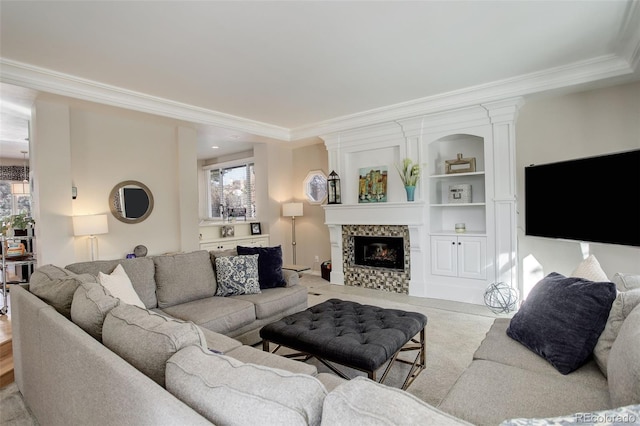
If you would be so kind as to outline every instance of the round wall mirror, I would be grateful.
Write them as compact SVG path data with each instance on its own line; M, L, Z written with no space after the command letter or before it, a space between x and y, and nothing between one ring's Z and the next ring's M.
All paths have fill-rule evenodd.
M147 218L152 212L154 204L153 195L147 186L142 183L137 181L130 180L121 182L114 187L109 196L109 203L111 212L115 218L124 223L133 224L141 222Z

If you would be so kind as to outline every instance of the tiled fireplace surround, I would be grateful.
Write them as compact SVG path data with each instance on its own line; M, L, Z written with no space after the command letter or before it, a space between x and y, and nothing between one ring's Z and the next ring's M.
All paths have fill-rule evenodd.
M343 253L343 264L345 280L349 285L388 291L391 292L408 294L411 268L410 261L410 243L408 227L397 225L347 225L342 227ZM355 265L355 236L369 236L399 237L403 238L404 252L403 270L377 267Z

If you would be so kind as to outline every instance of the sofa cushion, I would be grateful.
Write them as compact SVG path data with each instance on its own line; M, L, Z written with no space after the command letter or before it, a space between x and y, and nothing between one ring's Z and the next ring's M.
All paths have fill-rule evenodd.
M444 411L474 424L485 425L496 425L507 419L522 417L550 417L564 415L574 412L587 412L612 408L606 379L601 374L599 381L594 380L595 376L590 375L584 380L579 370L568 375L554 374L547 374L484 360L474 360L458 379L438 407Z
M162 311L173 317L188 321L192 321L199 326L225 335L235 330L252 323L256 320L254 305L249 302L232 298L225 298L216 296L197 300L165 308Z
M636 306L633 310L627 317L620 328L618 335L612 346L608 359L607 367L610 393L612 402L614 406L622 406L632 404L640 404L640 306Z
M250 295L243 295L233 296L233 299L243 300L251 302L255 307L255 314L257 319L263 319L272 317L292 307L298 306L302 304L306 304L308 299L307 288L299 285L297 286L284 288L284 287L273 288L267 289L263 289L260 294Z
M204 349L193 346L180 351L169 359L166 370L167 382L167 390L186 403L213 423L223 425L239 425L262 424L270 421L285 425L320 425L322 413L322 404L327 392L323 385L315 378L308 375L291 373L286 371L257 365L243 363L233 358L212 353Z
M581 262L571 274L571 277L577 277L586 279L592 281L601 282L605 282L609 281L608 277L601 267L594 255L590 255Z
M219 257L215 259L216 269L217 285L216 296L228 296L244 294L255 294L260 293L260 289L258 281L258 255L252 255L248 256L235 256Z
M206 347L206 339L198 327L193 323L169 318L135 306L121 303L107 314L103 327L103 344L150 378L162 386L165 384L165 364L172 355L184 347L191 345Z
M623 292L619 292L612 306L607 322L603 331L600 336L594 349L594 358L605 376L607 375L607 371L608 357L612 346L618 335L621 326L626 318L636 306L640 304L640 288L634 290Z
M322 425L400 425L469 425L469 423L454 417L424 402L407 392L383 385L363 377L357 377L338 386L325 397L323 408Z
M608 282L595 282L581 278L573 277L568 278L553 272L536 284L518 311L513 317L507 330L507 335L514 339L544 358L563 374L567 374L584 364L592 353L598 339L604 328L613 302L616 296L615 284Z
M259 284L262 289L286 286L286 282L282 268L283 263L281 246L269 247L251 247L237 246L237 251L239 255L246 255L259 254L258 262Z
M33 271L35 272L31 275L29 290L34 294L51 306L67 318L71 320L71 307L74 294L81 282L96 282L96 278L86 274L80 275L69 270L52 265L45 265Z
M600 385L605 381L604 377L594 360L589 360L571 375L564 376L557 370L546 360L506 334L510 319L506 318L497 318L487 333L487 334L474 354L473 359L487 360L523 369L542 374L560 377L573 378L579 375L581 380L594 385Z
M117 266L121 265L129 278L136 292L146 307L150 309L157 307L156 286L155 277L155 266L152 258L143 257L139 258L110 260L75 263L67 266L66 268L76 273L89 274L97 277L100 272L107 274L112 273Z
M72 321L86 332L99 341L102 342L102 330L105 317L112 309L118 305L119 300L111 295L107 289L102 285L98 283L80 283L74 294L70 312Z
M157 288L158 307L163 308L208 297L214 296L216 289L216 282L208 251L201 250L195 252L161 256L154 257L155 271L155 277Z
M243 345L229 351L225 354L241 362L260 365L267 367L280 369L299 374L306 374L315 377L318 373L316 366L312 364L298 361L247 345Z
M146 308L144 304L136 292L129 278L121 265L119 263L111 274L105 274L99 271L98 279L99 283L107 289L113 297L119 298L122 302L133 305L138 306L142 308Z
M614 425L637 424L640 422L640 405L628 405L630 406L621 407L609 410L604 410L589 412L582 412L564 416L549 418L522 418L506 420L498 426L575 426L576 424L593 425Z
M632 274L616 273L612 280L616 286L619 291L627 291L640 288L640 274Z

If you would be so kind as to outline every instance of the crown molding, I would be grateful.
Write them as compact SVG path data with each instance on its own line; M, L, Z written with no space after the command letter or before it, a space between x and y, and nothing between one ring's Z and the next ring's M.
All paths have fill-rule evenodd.
M640 55L640 30L630 24L637 21L636 15L640 15L640 7L634 2L631 10L627 16L633 15L621 31L618 46L618 55L611 54L554 68L400 103L290 129L152 96L6 59L0 57L0 81L32 89L196 123L211 125L289 142L327 136L333 133L394 121L513 98L564 88L578 86L606 79L631 75L637 71Z
M3 58L0 58L0 81L6 83L55 94L123 108L172 118L192 122L201 123L286 141L290 141L290 130L286 128L206 109L113 86Z
M618 55L626 59L635 71L638 71L638 66L640 63L640 25L637 24L640 22L640 1L630 1L627 8L624 19L619 32L616 43L617 46L616 51Z
M566 66L558 67L449 92L341 117L291 129L291 140L334 133L384 122L403 119L511 98L516 98L547 91L590 83L600 80L632 74L635 70L626 59L612 54L570 64Z

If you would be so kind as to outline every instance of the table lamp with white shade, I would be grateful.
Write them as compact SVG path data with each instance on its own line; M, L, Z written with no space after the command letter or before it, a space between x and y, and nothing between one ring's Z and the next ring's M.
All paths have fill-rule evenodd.
M295 225L295 218L303 216L303 203L284 203L282 207L283 217L292 217L292 236L293 258L293 263L296 264L296 248Z
M89 241L91 261L95 261L98 256L98 244L96 235L108 233L108 223L106 214L100 214L96 215L74 216L73 221L74 236L80 236L89 235Z

